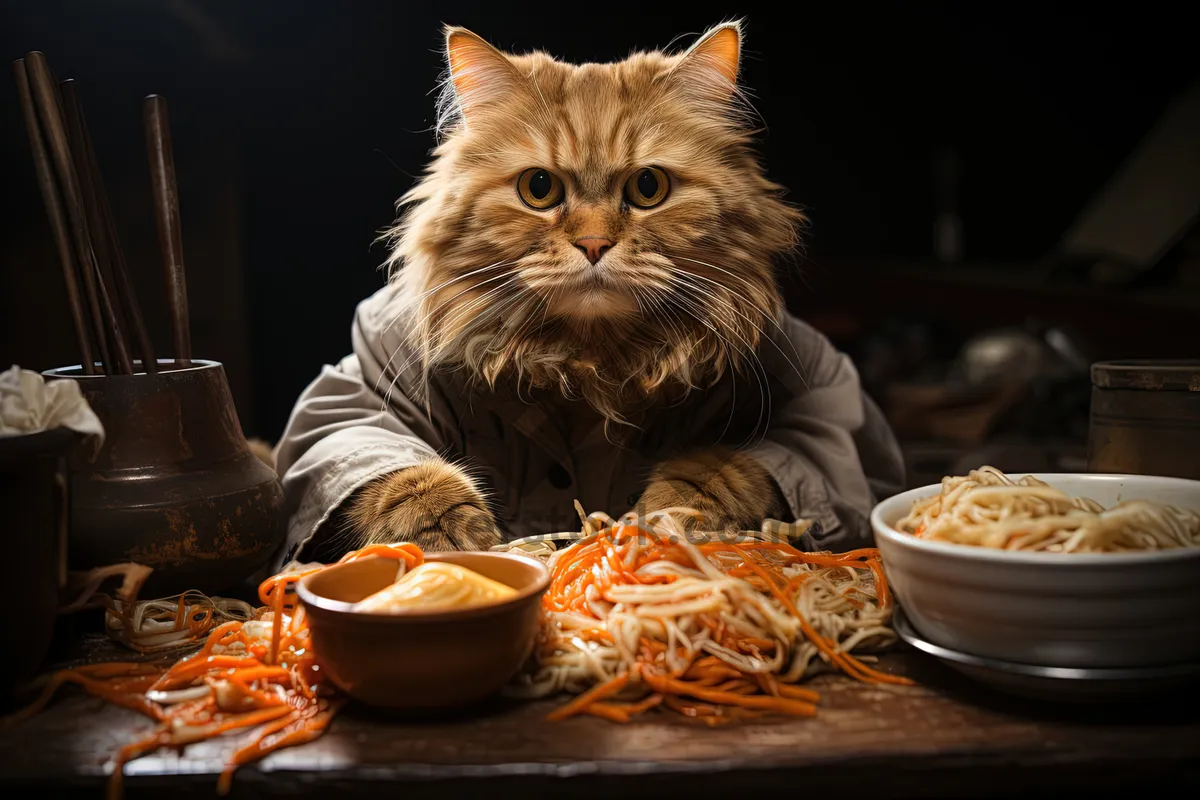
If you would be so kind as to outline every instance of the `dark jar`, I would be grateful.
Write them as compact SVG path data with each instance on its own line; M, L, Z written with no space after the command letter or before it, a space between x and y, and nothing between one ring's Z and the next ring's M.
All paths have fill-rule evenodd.
M103 446L79 449L71 461L72 520L68 548L69 567L80 570L131 561L154 568L142 592L143 598L161 597L192 589L211 594L232 589L264 566L284 539L286 522L281 485L274 471L249 451L221 363L193 360L190 367L176 368L173 361L161 360L157 374L83 375L79 366L46 371L46 379L73 379L79 383L82 393L106 428Z

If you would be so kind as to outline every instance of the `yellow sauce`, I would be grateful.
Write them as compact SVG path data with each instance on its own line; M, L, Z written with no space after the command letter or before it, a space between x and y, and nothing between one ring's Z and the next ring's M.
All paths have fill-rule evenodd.
M410 570L395 583L357 603L354 610L373 613L394 613L411 610L455 610L503 601L516 595L515 589L461 566L445 562L425 562Z

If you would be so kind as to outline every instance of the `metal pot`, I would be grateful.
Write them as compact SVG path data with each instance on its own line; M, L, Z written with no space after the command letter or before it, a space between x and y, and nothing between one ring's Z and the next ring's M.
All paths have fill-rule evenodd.
M1127 360L1095 363L1091 369L1092 383L1089 435L1089 470L1096 472L1141 474L1200 479L1200 361Z
M177 369L174 361L160 360L157 374L85 376L78 366L44 372L48 379L75 379L106 430L103 446L82 449L71 458L72 518L68 549L70 568L83 570L132 560L155 569L142 590L145 597L163 596L194 589L210 594L232 589L266 563L285 537L285 520L281 483L273 471L249 452L221 363L193 359L191 367Z

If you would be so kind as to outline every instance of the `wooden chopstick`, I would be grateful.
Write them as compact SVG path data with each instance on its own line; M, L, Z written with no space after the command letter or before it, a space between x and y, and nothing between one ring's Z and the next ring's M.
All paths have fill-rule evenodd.
M123 319L127 313L114 277L113 255L93 178L94 172L84 135L82 113L73 80L65 80L59 86L70 148L80 185L82 202L91 249L95 262L100 303L111 341L111 348L119 371L123 374L134 374L126 342Z
M16 82L40 188L50 223L64 278L70 311L76 334L84 374L91 375L96 373L94 357L88 331L88 323L77 277L78 273L71 247L66 216L39 123L30 81L24 60L17 60L14 64Z
M144 119L157 225L164 268L176 363L180 367L191 366L191 354L187 289L182 247L177 189L166 101L160 95L150 95L143 100Z
M96 221L89 221L94 243L99 242L106 258L106 279L117 301L125 331L131 330L141 356L143 370L151 374L157 373L157 362L140 307L136 291L132 283L116 229L109 201L83 109L71 79L60 84L66 108L73 109L72 130L76 131L79 138L80 150L87 167L84 184L90 190L92 205L96 213Z
M87 229L78 177L73 165L62 115L61 103L56 84L42 53L36 51L27 54L25 61L33 97L65 203L76 259L86 296L103 368L107 372L112 372L113 365L106 338L98 288L96 284L96 268Z
M92 178L101 202L100 208L108 240L111 245L114 262L117 290L124 298L129 321L141 356L143 370L150 375L158 372L157 359L144 320L136 292L131 279L117 232L98 162L95 156L85 118L81 114L84 138L89 154L93 172Z

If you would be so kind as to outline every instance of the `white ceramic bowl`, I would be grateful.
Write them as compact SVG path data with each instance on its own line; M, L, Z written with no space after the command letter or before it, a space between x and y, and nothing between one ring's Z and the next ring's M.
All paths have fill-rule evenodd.
M878 504L870 517L890 587L917 631L931 642L960 652L1025 664L1081 668L1158 666L1200 661L1200 547L1131 554L1068 554L1019 552L925 540L897 531L891 526L906 515L915 501L940 493L940 484L907 491ZM1063 473L1034 476L1069 494L1086 496L1107 507L1124 500L1139 499L1200 510L1200 481L1146 476Z

